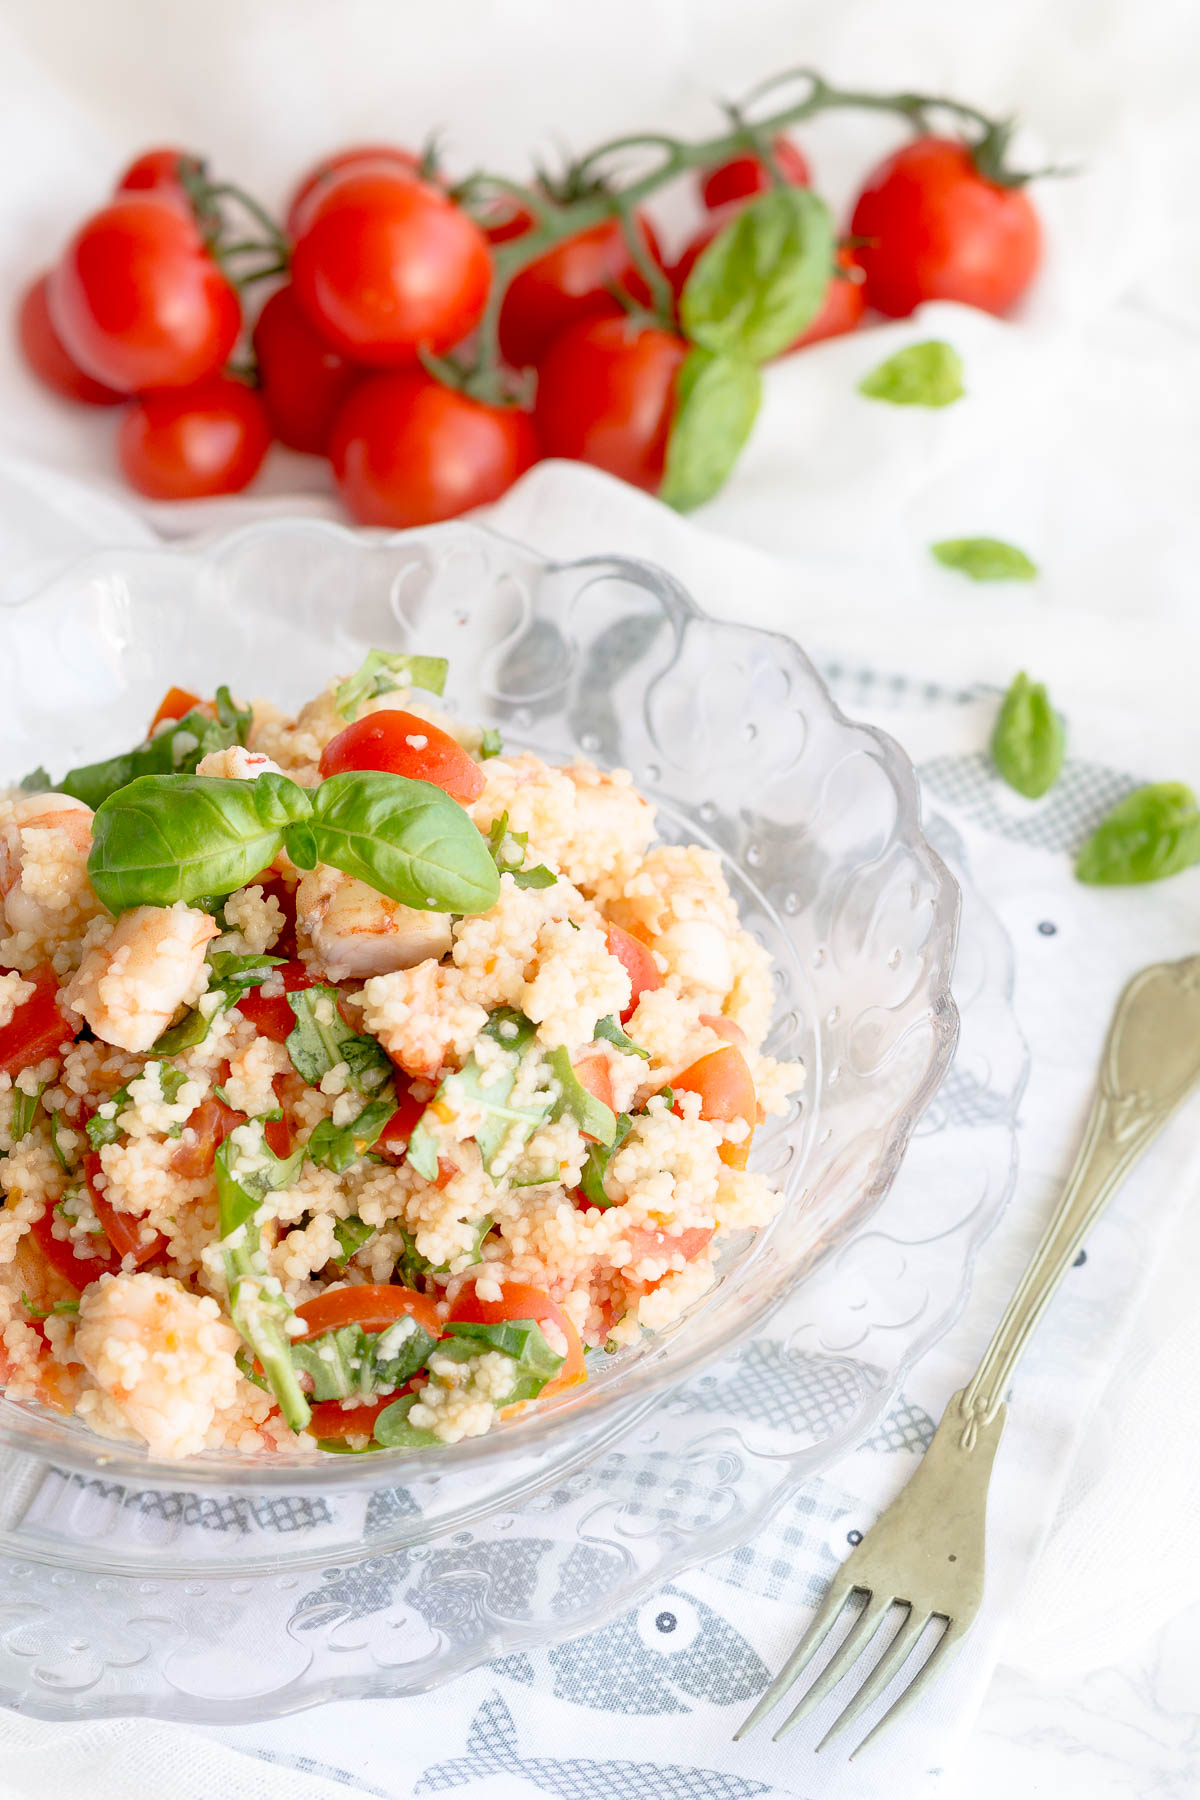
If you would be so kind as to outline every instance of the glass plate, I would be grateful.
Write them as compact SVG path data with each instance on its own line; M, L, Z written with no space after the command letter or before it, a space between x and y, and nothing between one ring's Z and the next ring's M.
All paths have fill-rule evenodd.
M845 720L790 640L703 617L663 571L613 558L552 567L522 548L463 524L374 542L318 522L269 522L199 552L153 550L91 560L0 621L16 702L0 726L0 768L61 767L127 744L172 681L300 700L375 643L451 656L450 707L555 760L583 754L628 767L660 806L665 835L709 842L723 854L745 920L772 952L780 998L770 1048L808 1063L804 1104L763 1134L760 1162L787 1194L779 1219L749 1244L730 1246L718 1286L677 1329L602 1363L582 1397L512 1422L491 1438L420 1459L400 1453L287 1465L217 1456L166 1466L68 1423L0 1400L0 1700L59 1718L143 1710L184 1718L266 1716L332 1696L422 1688L503 1649L586 1628L668 1574L745 1536L785 1494L871 1428L906 1369L952 1320L966 1291L972 1254L1005 1198L1012 1168L1012 1114L1024 1064L1007 1005L1008 961L999 927L979 914L960 955L955 991L976 1032L909 1150L912 1171L877 1211L951 1056L957 1021L949 986L959 894L944 864L919 831L913 771L891 740Z

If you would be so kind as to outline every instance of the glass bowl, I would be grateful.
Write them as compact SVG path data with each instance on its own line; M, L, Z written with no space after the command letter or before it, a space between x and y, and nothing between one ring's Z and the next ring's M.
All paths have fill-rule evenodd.
M958 1017L950 989L960 891L920 828L914 771L890 738L845 719L802 652L788 638L705 617L664 570L616 557L555 565L479 527L457 524L376 540L318 521L258 524L200 550L153 549L92 557L0 617L11 699L0 725L0 769L15 778L40 761L55 771L128 745L170 684L299 703L375 645L449 657L448 707L549 758L625 766L659 809L661 836L707 843L721 854L745 923L771 952L778 995L770 1052L806 1062L808 1086L789 1115L760 1132L754 1160L785 1194L778 1218L754 1238L727 1246L717 1286L672 1330L598 1363L584 1393L528 1411L485 1438L435 1452L289 1460L213 1454L173 1465L94 1436L80 1425L0 1399L0 1574L6 1584L51 1581L59 1614L69 1590L128 1615L127 1592L165 1583L189 1620L188 1583L244 1587L261 1617L266 1582L283 1636L295 1644L346 1603L303 1578L314 1567L371 1583L381 1562L434 1569L438 1546L473 1541L547 1509L562 1527L589 1494L614 1516L615 1564L597 1520L587 1578L579 1560L544 1618L490 1617L471 1581L465 1633L433 1625L433 1647L397 1657L406 1682L426 1686L531 1629L569 1631L661 1570L707 1554L722 1533L744 1532L799 1479L836 1455L883 1409L906 1365L952 1318L964 1294L972 1250L1002 1199L1012 1144L989 1158L970 1208L943 1192L903 1226L904 1242L929 1247L881 1278L888 1300L864 1299L881 1277L867 1222L881 1203L953 1054ZM709 1373L782 1307L789 1315L763 1407ZM269 1696L231 1697L219 1716L258 1716L333 1693L312 1670L310 1637L303 1698L280 1699L294 1679L274 1671ZM127 1690L104 1657L64 1713L129 1709ZM53 1712L71 1685L60 1669L21 1705ZM654 1493L636 1555L625 1528ZM199 1713L146 1692L146 1710ZM15 1692L0 1654L0 1700ZM348 1691L386 1691L361 1678Z

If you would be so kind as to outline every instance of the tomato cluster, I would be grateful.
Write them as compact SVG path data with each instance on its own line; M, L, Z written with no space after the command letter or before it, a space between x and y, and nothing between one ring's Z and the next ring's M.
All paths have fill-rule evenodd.
M327 459L346 507L358 522L399 528L437 521L497 498L542 455L581 459L654 493L661 485L687 344L672 303L713 240L772 184L810 185L809 164L795 143L776 135L761 157L749 150L702 169L696 180L707 223L670 262L648 217L606 218L560 236L506 274L494 324L500 360L482 385L442 359L469 346L485 315L500 247L507 258L540 223L516 197L470 208L419 156L399 146L372 144L342 150L308 172L288 201L285 231L270 230L275 261L240 275L238 257L257 245L230 242L214 197L238 191L209 186L200 160L173 149L148 150L121 177L108 203L82 224L52 269L32 282L18 306L17 335L28 367L59 396L94 407L122 406L116 453L127 481L146 496L173 500L241 491L256 477L272 442ZM924 135L897 152L865 181L821 306L788 351L856 329L869 309L902 316L927 299L950 298L1002 313L1017 301L1035 273L1041 251L1038 218L1024 188L989 179L962 142ZM251 324L245 298L267 276L280 278Z

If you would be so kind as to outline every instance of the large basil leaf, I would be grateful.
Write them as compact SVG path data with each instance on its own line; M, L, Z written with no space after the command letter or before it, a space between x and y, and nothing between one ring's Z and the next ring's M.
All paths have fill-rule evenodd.
M404 686L416 686L439 696L443 694L449 665L446 658L395 653L372 648L354 675L339 685L335 693L335 704L339 713L348 720L354 720L365 701Z
M196 709L127 753L69 771L57 788L95 809L112 794L138 777L155 774L190 773L208 753L246 742L253 712L236 708L225 686L217 690L215 719Z
M963 369L960 357L950 344L933 340L904 347L868 373L858 384L860 395L898 405L918 405L940 409L964 395Z
M1051 705L1044 685L1032 683L1022 671L1015 678L1000 709L991 741L992 757L998 771L1009 786L1029 799L1041 798L1053 785L1061 771L1065 747L1065 732L1061 721Z
M227 895L248 882L271 862L282 846L284 824L307 816L311 803L305 791L282 775L268 773L251 782L184 774L140 776L103 802L95 814L88 872L95 892L113 913L143 904L162 907L208 895Z
M817 315L834 269L835 231L828 205L809 189L787 187L771 189L743 209L701 254L687 279L680 300L680 319L686 336L705 349L761 363L785 351Z
M1078 853L1075 869L1077 879L1088 884L1107 885L1140 884L1168 877L1200 863L1200 813L1194 792L1182 783L1158 783L1138 789L1119 802L1097 827Z
M417 909L473 914L489 911L499 896L499 875L485 842L463 807L435 785L379 771L352 771L330 777L312 794L311 838L319 860L361 880L398 903Z
M697 348L690 351L681 366L676 384L674 415L668 438L660 498L678 510L688 511L710 499L725 482L750 433L761 402L761 379L755 366L744 357Z
M286 995L297 1023L285 1042L293 1066L309 1085L317 1086L335 1066L346 1064L350 1086L366 1097L377 1097L392 1078L392 1064L376 1038L354 1032L339 1012L340 993L336 987L321 984ZM383 1118L379 1130L388 1122Z

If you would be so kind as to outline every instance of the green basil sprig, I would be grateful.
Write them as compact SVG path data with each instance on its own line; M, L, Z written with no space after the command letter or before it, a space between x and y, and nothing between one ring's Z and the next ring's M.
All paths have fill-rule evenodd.
M215 720L196 708L130 751L116 757L71 770L57 785L59 789L95 809L108 797L137 778L154 774L193 772L204 756L214 751L246 743L253 717L251 709L237 709L226 686L217 689Z
M1002 540L988 537L975 537L943 540L930 546L931 554L942 566L962 573L975 581L982 582L1035 579L1038 572L1037 566L1022 550Z
M499 895L499 876L484 841L461 806L434 785L378 771L354 772L334 776L310 793L280 774L268 772L249 782L188 775L149 775L136 779L103 802L96 812L88 871L96 895L115 913L139 905L165 906L206 896L223 896L246 884L284 848L300 867L311 868L319 860L362 880L389 898L415 909L473 914L490 910Z
M1099 824L1078 853L1074 874L1083 883L1100 885L1139 884L1163 879L1200 863L1200 812L1194 792L1185 784L1165 782L1139 788L1117 804Z
M1026 797L1036 800L1048 792L1061 772L1065 748L1065 734L1062 722L1050 703L1045 686L1033 683L1022 671L1016 676L1001 706L991 740L992 757L998 771L1009 786Z
M353 722L365 701L404 686L415 686L439 696L443 694L449 666L447 659L441 657L414 655L371 649L354 675L339 685L335 692L335 707L344 718Z
M748 438L761 404L762 385L758 370L746 356L693 348L683 361L676 380L674 412L667 443L660 498L680 512L691 510L711 498L724 484Z
M948 343L934 340L905 347L880 364L859 382L857 391L864 396L897 405L918 405L937 409L950 404L964 395L962 362L957 352Z
M785 351L817 315L834 269L835 231L829 207L809 189L776 186L742 209L732 222L721 230L697 259L680 296L679 314L685 336L705 350L759 364Z

